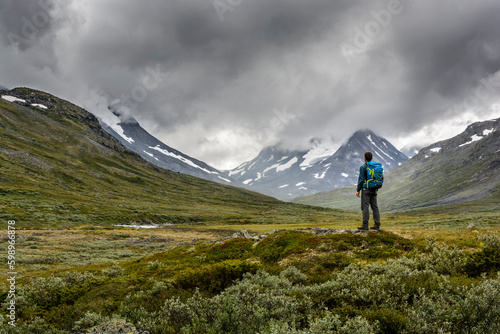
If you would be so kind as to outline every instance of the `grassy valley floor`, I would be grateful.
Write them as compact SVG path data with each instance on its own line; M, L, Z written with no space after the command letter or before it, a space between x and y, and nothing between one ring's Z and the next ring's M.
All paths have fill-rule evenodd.
M384 214L382 233L316 235L296 229L312 227L356 229L360 222L356 213L337 221L272 224L184 224L155 229L141 229L105 226L80 226L73 229L21 229L16 234L16 257L18 276L16 283L17 329L4 326L0 333L70 333L113 323L132 326L155 333L319 333L323 330L345 333L356 330L360 333L430 333L434 331L417 331L415 327L433 324L433 329L448 328L449 324L433 318L438 316L429 309L449 305L441 316L448 320L479 316L494 321L500 320L499 304L486 304L492 295L497 297L498 291L486 291L499 286L500 256L498 213L440 214L420 212L416 215ZM259 242L243 238L228 239L233 233L246 229L250 235L268 235ZM4 284L0 290L2 302L7 301L8 286ZM481 320L473 328L498 328ZM459 300L476 295L471 305L461 305ZM7 249L8 235L3 232L0 248ZM465 316L457 313L459 308L471 308ZM2 270L1 282L6 282L7 274ZM466 333L465 327L449 333Z

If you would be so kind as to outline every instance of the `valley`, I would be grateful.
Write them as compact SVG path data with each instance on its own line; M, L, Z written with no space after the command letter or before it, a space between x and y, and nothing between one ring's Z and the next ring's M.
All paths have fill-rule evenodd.
M8 333L108 333L118 330L140 333L325 333L408 333L414 328L447 328L457 322L458 333L467 332L470 317L476 318L474 328L484 332L497 332L500 315L498 304L500 257L498 175L496 159L498 120L470 126L463 135L422 149L420 153L388 172L386 182L380 193L382 208L382 232L357 233L361 220L359 201L349 187L293 199L302 203L286 202L249 190L161 168L146 160L103 129L98 119L82 108L47 93L20 87L7 93L13 98L0 98L0 220L5 221L0 240L0 248L7 250L12 245L6 222L15 221L15 327L8 326L12 289L7 280L13 275L6 270L0 270L1 334ZM362 142L357 150L362 151L372 140L378 147L391 145L373 134L362 131L339 152L348 152L349 143ZM293 167L306 153L302 152L292 162L277 154L270 165ZM453 173L454 181L445 177L456 164L453 156L469 167ZM343 230L339 233L313 234L316 228ZM137 224L155 228L134 228Z

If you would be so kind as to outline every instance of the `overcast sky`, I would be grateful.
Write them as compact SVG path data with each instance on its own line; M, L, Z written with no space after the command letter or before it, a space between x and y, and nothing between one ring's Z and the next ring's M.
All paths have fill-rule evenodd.
M391 141L399 148L406 144L428 144L462 132L469 122L500 117L500 0L391 0L387 1L345 0L81 0L0 0L0 84L9 88L25 86L46 91L71 101L105 118L111 103L139 121L143 127L168 145L221 169L231 168L255 157L263 147L280 142L285 148L306 148L313 139L342 141L358 129L368 128Z

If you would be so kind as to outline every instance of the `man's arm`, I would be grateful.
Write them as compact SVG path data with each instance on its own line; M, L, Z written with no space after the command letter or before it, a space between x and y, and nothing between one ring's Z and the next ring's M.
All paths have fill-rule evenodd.
M359 198L359 193L361 190L363 186L365 179L365 165L362 165L360 168L358 180L356 194Z

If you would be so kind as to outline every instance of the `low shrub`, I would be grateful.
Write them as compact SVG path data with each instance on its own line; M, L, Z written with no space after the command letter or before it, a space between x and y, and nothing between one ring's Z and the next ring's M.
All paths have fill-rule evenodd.
M83 273L73 272L69 272L58 276L52 275L46 278L41 278L37 280L19 288L16 295L16 307L19 308L21 313L25 313L36 312L35 309L49 309L60 304L70 304L79 298L85 292L91 289L94 285L99 283L102 278L87 272Z
M49 324L41 318L37 317L29 321L21 322L16 322L15 327L7 324L3 324L0 327L0 334L54 334L67 334L67 332L62 330L56 329L53 325Z
M227 260L222 262L211 265L206 265L196 269L186 269L177 274L174 279L176 286L183 289L193 289L197 288L214 294L222 291L233 283L233 281L242 277L246 273L255 273L261 266L255 263L251 263L247 261L239 260Z
M429 270L417 270L408 267L394 259L387 264L371 264L367 265L353 264L341 271L333 274L329 280L323 283L311 285L304 288L313 299L318 307L338 308L344 305L351 305L358 308L368 308L372 307L396 309L413 300L415 294L421 289L439 289L441 284L446 283L446 278Z
M446 293L435 293L425 294L423 290L414 304L407 312L408 321L406 333L413 333L417 334L424 333L500 333L500 305L498 301L500 297L500 279L484 280L477 284L463 287L451 286Z
M101 324L110 320L110 318L97 313L91 312L86 312L84 316L75 322L73 328L74 331L80 331Z
M338 315L333 315L328 313L321 317L311 318L309 322L309 327L305 329L297 329L282 321L272 322L271 323L267 332L265 333L276 334L320 334L329 333L352 334L375 334L377 327L372 325L365 319L361 317L355 317L342 321Z
M409 320L404 312L400 310L396 310L385 308L376 308L374 309L365 310L359 313L371 323L376 323L377 327L378 333L389 334L397 334L401 333L406 329L406 325Z
M161 269L165 268L165 264L156 260L153 262L149 262L148 265L148 270L153 271L161 270Z
M500 238L496 232L491 234L482 235L477 238L483 243L481 250L470 255L467 260L465 267L465 272L472 277L477 277L484 273L493 273L500 270Z
M124 271L119 265L116 264L112 266L103 270L102 272L105 276L112 277L117 277L123 275Z
M282 231L261 241L257 246L254 252L258 256L266 263L271 264L278 262L290 254L300 254L311 248L315 248L319 243L319 239L310 233L294 231Z

